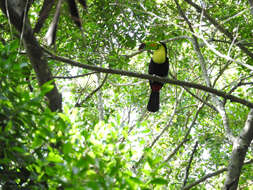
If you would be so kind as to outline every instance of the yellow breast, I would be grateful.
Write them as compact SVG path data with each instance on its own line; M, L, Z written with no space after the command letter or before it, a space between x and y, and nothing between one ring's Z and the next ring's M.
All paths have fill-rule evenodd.
M155 63L160 64L164 63L166 60L166 52L164 46L160 46L159 49L155 50L153 54L152 58Z

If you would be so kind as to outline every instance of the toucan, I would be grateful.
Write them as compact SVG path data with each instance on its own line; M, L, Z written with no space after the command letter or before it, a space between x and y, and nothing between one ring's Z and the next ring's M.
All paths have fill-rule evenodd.
M162 77L166 77L168 76L169 68L169 63L167 55L167 48L165 43L161 42L157 43L153 42L150 42L146 43L142 43L139 48L139 50L153 50L153 54L150 61L148 71L148 73L152 75L156 75ZM160 98L160 90L163 86L163 83L157 81L149 80L150 88L151 88L151 92L147 107L147 110L151 112L156 112L159 110Z

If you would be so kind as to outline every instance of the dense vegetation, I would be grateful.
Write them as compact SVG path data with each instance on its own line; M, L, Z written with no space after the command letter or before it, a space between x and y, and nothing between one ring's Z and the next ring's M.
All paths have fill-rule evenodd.
M24 23L29 21L26 28L19 29L12 19L12 10L6 12L6 3L12 3L17 0L7 0L0 3L0 77L0 189L161 189L226 189L230 190L238 188L248 190L253 190L253 148L252 144L253 132L253 87L253 38L252 34L253 22L253 0L245 1L218 0L214 1L168 0L144 0L140 1L118 0L87 0L87 10L78 5L83 30L76 27L70 16L67 4L63 1L57 32L56 42L54 46L47 46L44 38L54 14L55 4L40 33L29 33L29 27L34 28L44 1L33 1ZM159 79L167 83L162 89L160 111L156 113L147 112L146 107L150 91L148 82L153 76L146 75L151 53L138 51L138 45L145 41L163 41L167 43L170 66L169 79ZM42 73L41 63L49 67ZM32 47L43 47L38 49Z

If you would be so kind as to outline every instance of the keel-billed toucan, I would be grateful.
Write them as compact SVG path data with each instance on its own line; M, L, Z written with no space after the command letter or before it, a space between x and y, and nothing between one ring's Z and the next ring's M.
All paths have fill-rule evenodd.
M168 77L169 65L167 54L167 51L166 44L162 42L157 43L151 42L148 43L144 43L139 47L140 51L142 49L149 50L153 50L153 54L149 64L148 74L156 75L162 77ZM151 89L151 92L149 100L147 107L148 111L153 112L155 112L159 110L160 96L159 92L163 85L163 83L161 82L149 80L151 81L149 81Z

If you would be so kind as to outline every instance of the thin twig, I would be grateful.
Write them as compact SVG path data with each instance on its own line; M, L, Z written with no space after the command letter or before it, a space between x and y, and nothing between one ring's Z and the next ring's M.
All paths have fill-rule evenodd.
M181 142L172 152L164 161L164 162L168 162L178 151L181 146L183 146L183 144L189 140L188 137L193 126L194 126L198 116L200 112L204 105L204 103L201 104L203 105L200 105L190 125L188 128L188 130L185 135L182 141Z
M185 186L187 182L189 175L189 173L191 165L193 158L194 155L197 149L198 143L198 141L196 141L196 142L193 149L190 159L188 163L188 165L186 169L185 176L182 189L184 189Z
M232 48L235 43L236 39L237 39L238 35L239 26L237 26L236 31L236 35L233 39L231 43L228 51L227 56L230 56L230 53Z
M192 92L191 92L189 88L183 86L184 89L192 96L201 102L208 106L216 112L218 112L218 111L215 106L214 106L211 104L206 101L208 100L203 100L203 99L196 95ZM170 73L170 77L171 75L173 79L176 79L176 77L171 74L173 73Z
M8 0L5 0L6 14L8 19L8 23L10 28L11 39L13 39L12 25L11 24L9 10L8 4Z
M228 61L223 68L221 68L218 75L214 80L213 84L211 85L214 87L216 83L225 71L227 68L232 62L230 61Z
M250 5L250 10L253 17L253 0L248 0L248 1Z
M249 10L249 8L245 9L241 11L238 13L237 13L234 15L228 18L223 21L221 21L221 24L223 24L235 18L236 17L240 16L241 15L245 12Z
M63 79L71 79L78 78L91 75L97 73L99 73L95 71L93 72L92 72L80 75L72 76L55 76L52 78Z
M146 50L140 50L138 51L128 55L121 55L127 58L131 58L143 52L144 51Z
M105 76L105 77L100 85L87 96L86 97L84 100L79 103L78 103L74 106L79 107L93 95L102 88L102 87L105 83L107 79L108 75L108 72Z
M238 87L245 85L252 85L253 83L253 82L247 82L243 83L242 81L246 79L244 78L240 80L237 84L238 85L236 85L227 93L231 93L230 94L235 91Z
M186 2L190 5L194 7L197 11L204 14L204 15L210 22L211 23L221 32L227 36L232 42L234 38L232 34L226 29L221 25L213 18L208 14L206 10L202 8L198 5L190 0L183 0ZM253 59L253 53L248 49L246 47L239 43L235 44L245 53L250 57ZM234 41L237 42L237 41L238 40Z
M119 84L113 83L109 81L108 82L108 83L114 86L119 86L117 87L126 86L133 86L138 85L142 83L145 83L147 81L140 81L133 83L129 83Z
M28 13L28 6L29 0L26 0L26 3L24 11L23 19L22 28L20 36L19 47L18 52L22 51L21 50L21 46L23 38L24 32L26 28L25 29L27 15Z
M168 130L168 128L172 125L174 116L175 116L178 104L180 101L182 97L184 90L182 90L180 94L178 99L176 101L174 105L174 108L172 114L171 113L170 119L168 123L163 129L155 138L152 142L148 147L148 148L152 148L155 144L160 138L164 133L164 132ZM144 155L146 154L143 153L139 160L136 163L133 167L135 169L137 168L144 158Z

